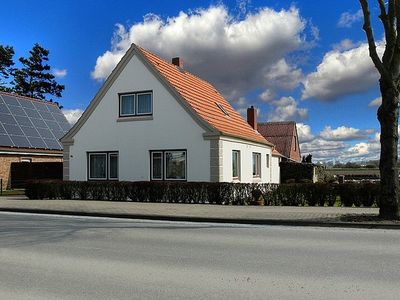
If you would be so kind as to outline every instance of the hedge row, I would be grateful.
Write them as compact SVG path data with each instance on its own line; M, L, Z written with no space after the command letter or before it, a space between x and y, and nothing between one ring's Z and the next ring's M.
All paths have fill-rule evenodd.
M32 181L27 184L25 192L28 199L64 199L151 202L181 203L233 205L245 205L252 204L263 198L265 205L282 206L332 206L339 201L344 206L361 206L368 207L379 204L379 185L371 183L355 183L337 184L323 183L283 184L279 185L273 184L220 183L200 182L91 182L69 181Z

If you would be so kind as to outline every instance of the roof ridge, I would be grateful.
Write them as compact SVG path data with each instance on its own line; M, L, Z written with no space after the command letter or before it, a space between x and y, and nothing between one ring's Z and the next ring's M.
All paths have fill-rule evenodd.
M44 100L27 96L21 95L16 93L12 93L3 91L0 91L0 95L2 94L4 95L16 97L35 101L52 105L58 106L55 102L51 101Z

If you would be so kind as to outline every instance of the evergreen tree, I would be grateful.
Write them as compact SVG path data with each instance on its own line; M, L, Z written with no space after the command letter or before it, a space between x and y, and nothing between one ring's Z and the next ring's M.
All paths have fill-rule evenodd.
M0 91L11 91L11 88L7 85L9 85L9 80L10 76L13 76L14 70L13 66L14 64L13 60L14 52L13 47L0 45Z
M35 98L46 100L46 95L52 95L57 97L61 97L64 86L57 83L54 79L54 75L50 73L50 66L47 64L48 60L49 51L45 49L36 43L30 52L30 58L24 58L22 57L18 60L22 63L23 67L15 71L14 82L14 91L19 94Z

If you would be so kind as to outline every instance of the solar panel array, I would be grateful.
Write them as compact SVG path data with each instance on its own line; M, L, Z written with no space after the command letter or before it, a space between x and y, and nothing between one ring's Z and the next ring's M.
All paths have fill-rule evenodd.
M53 103L47 103L43 101L20 97L16 95L6 94L0 94L0 146L11 147L62 150L62 146L59 140L71 127L58 106Z

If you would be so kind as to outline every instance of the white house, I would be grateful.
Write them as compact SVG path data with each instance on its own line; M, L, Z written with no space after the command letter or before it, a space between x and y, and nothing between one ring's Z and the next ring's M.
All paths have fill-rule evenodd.
M144 49L133 44L105 82L79 120L61 140L64 148L64 180L109 180L132 181L165 180L233 182L279 182L279 154L274 150L274 146L256 131L256 113L254 107L248 110L251 126L243 119L211 84L186 71L180 58L174 58L171 64Z

